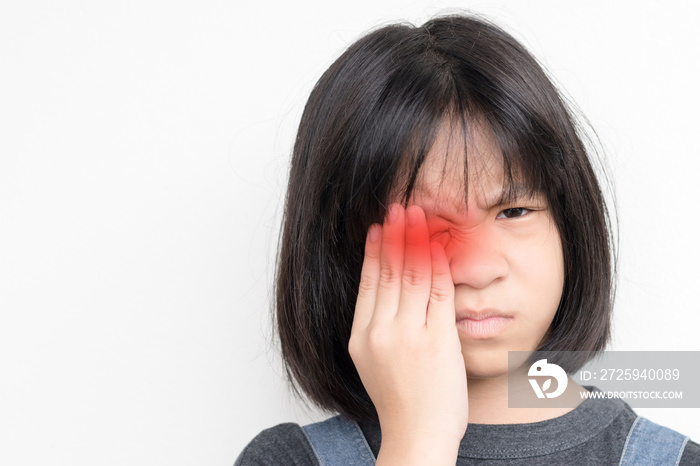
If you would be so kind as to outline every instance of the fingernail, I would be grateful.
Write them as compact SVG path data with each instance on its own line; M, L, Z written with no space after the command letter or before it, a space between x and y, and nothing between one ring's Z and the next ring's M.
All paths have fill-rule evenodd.
M418 224L420 216L419 215L418 209L414 208L410 208L406 210L406 214L408 225L413 226L417 225Z
M387 215L387 222L391 222L395 221L398 217L398 208L399 208L397 204L392 204L389 208Z
M372 242L379 240L381 230L379 225L377 224L372 224L369 229L368 236L368 240Z

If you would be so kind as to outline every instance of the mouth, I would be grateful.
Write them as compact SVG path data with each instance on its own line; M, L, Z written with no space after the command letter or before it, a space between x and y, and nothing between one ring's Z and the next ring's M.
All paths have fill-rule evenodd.
M459 332L473 339L486 339L493 338L502 332L513 322L514 318L512 315L491 309L485 309L480 311L464 310L456 312L456 326Z

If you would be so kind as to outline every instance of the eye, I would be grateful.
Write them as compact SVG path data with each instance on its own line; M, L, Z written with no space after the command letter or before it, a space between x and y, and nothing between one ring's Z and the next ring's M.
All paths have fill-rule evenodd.
M441 243L444 243L444 241L449 239L449 231L447 230L443 230L435 233L430 236L430 241L437 241Z
M525 208L518 207L516 208L512 208L506 209L500 212L496 218L503 218L510 219L522 217L528 214L532 210Z

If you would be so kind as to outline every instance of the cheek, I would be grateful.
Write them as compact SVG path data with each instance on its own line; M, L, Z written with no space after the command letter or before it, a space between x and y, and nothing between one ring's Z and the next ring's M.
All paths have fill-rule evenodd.
M542 247L534 248L524 249L511 256L513 262L521 273L527 276L528 279L534 282L540 282L543 286L547 285L556 287L563 284L563 259L560 248L555 245L549 245L545 248L543 244Z
M552 220L547 216L539 219L533 223L532 227L516 237L509 243L508 253L514 267L523 272L527 270L533 279L539 277L539 281L555 286L559 283L559 288L563 285L564 273L563 251L561 239L558 231Z
M532 312L540 323L548 328L555 314L559 304L563 290L564 278L564 266L561 242L557 233L553 234L534 242L528 248L522 248L513 263L514 271L527 291L533 307Z

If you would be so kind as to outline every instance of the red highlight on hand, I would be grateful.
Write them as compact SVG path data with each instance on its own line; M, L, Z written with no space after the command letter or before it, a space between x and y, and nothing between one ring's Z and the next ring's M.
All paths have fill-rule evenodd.
M427 275L428 281L430 278L431 271L430 258L430 243L428 227L424 211L418 206L411 206L406 209L405 249L404 270L404 274L416 275L421 277Z
M429 294L432 276L430 236L425 213L420 206L412 205L405 209L399 204L392 204L387 213L386 219L382 227L381 255L381 281L386 284L395 283L401 287L408 287L411 295L425 295L426 299Z

